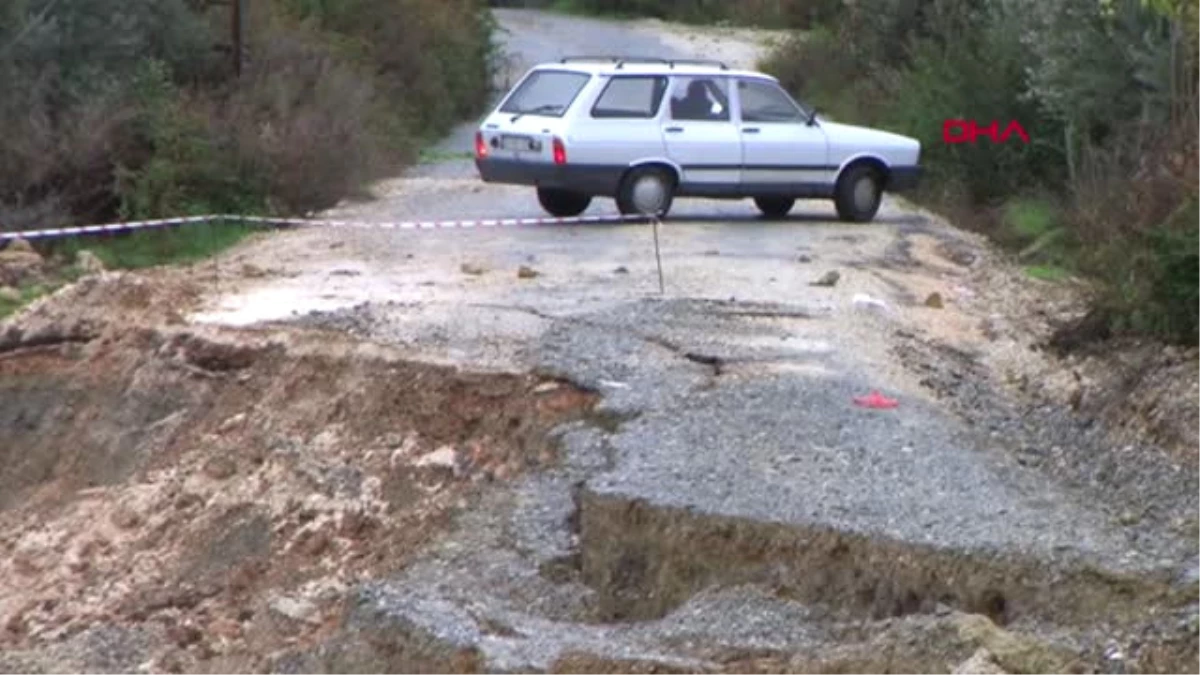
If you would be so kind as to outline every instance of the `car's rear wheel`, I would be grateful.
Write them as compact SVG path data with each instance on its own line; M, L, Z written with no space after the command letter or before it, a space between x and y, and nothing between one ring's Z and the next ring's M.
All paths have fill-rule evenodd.
M667 170L656 167L645 167L632 169L622 181L616 197L617 206L621 213L627 215L642 215L663 218L669 212L674 198L675 184L674 178Z
M795 198L768 196L754 198L754 203L764 216L771 218L783 218L791 211L795 203Z
M592 198L585 194L559 188L538 187L537 192L538 200L544 210L555 217L572 217L583 213L589 206Z
M875 217L881 204L883 181L879 171L867 164L859 164L846 170L838 181L835 191L835 205L839 216L843 221L856 222L869 222Z

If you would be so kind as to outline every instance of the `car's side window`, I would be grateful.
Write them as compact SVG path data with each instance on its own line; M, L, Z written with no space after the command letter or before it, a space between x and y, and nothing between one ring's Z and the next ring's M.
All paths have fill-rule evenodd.
M740 80L738 84L742 121L757 123L782 122L795 122L802 120L802 112L786 93L779 87L773 83L751 80Z
M656 117L667 88L667 78L660 76L617 76L611 78L598 98L591 112L592 118L625 118L646 119Z
M676 77L671 95L671 116L672 120L691 121L730 121L728 81L724 77Z

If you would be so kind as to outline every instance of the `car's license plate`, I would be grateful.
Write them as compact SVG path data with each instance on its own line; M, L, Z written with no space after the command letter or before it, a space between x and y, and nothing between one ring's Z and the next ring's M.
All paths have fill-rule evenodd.
M541 151L541 142L536 139L526 136L505 135L500 138L501 148L513 151Z

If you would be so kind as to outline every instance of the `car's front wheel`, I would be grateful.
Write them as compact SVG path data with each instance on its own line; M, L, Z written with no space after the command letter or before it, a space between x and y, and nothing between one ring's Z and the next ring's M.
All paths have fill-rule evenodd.
M883 188L882 177L874 167L864 164L848 168L837 182L834 200L838 215L843 221L856 222L869 222L875 217L881 204Z
M669 211L673 201L675 188L675 179L667 170L656 167L643 167L631 170L621 182L616 198L618 208L621 213L627 215L641 215L664 218Z
M564 189L538 187L537 192L538 200L543 209L554 217L572 217L583 213L589 206L592 198L587 195Z
M795 198L777 197L767 196L769 197L758 197L754 198L754 203L763 215L769 218L782 218L788 214L792 209L795 203Z

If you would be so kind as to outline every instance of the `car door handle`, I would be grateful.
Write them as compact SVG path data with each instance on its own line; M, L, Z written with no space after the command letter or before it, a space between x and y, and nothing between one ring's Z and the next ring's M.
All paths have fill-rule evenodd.
M665 132L670 133L681 133L684 131L683 127L674 126L665 128Z
M760 132L760 129L755 127L748 127L742 129L743 133L750 134L756 134Z

